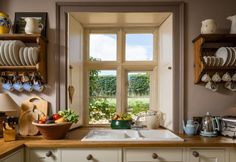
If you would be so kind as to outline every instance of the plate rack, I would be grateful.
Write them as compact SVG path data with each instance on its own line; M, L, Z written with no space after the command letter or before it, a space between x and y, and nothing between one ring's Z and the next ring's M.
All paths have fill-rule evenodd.
M236 72L236 66L209 66L205 64L203 57L206 56L214 56L218 48L223 47L236 47L236 34L201 34L198 36L192 41L194 45L194 75L195 73L194 82L196 84L201 83L201 77L206 73L208 73L211 77L214 73L218 72L221 76L225 73L228 72L232 75Z
M45 84L47 81L47 67L46 69L47 63L47 59L46 55L47 51L47 39L42 36L38 34L0 34L0 40L19 40L26 44L36 44L39 49L39 62L34 66L0 66L0 72L16 72L20 73L29 72L37 72L41 77L41 78Z

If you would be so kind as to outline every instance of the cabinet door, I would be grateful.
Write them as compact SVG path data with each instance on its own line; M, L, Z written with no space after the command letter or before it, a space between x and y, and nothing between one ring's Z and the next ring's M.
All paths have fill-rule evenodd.
M56 162L60 161L58 159L58 154L57 150L45 149L27 149L27 162Z
M24 162L24 149L21 149L15 152L0 160L0 162Z
M225 149L209 149L205 148L207 149L190 149L188 154L189 160L187 161L192 162L225 162Z
M61 162L90 162L88 161L95 162L121 162L122 156L122 149L116 148L102 149L104 148L85 148L83 149L62 149L61 152Z
M124 151L124 162L182 162L183 160L183 149L181 148L125 148Z
M229 152L230 156L229 158L230 160L228 161L232 162L235 162L236 160L236 148L231 148Z

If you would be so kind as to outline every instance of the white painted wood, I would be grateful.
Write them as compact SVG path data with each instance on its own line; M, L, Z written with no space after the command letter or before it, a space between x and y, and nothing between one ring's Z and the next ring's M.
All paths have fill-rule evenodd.
M36 148L36 149L27 148L26 153L26 162L60 162L60 158L59 158L60 156L58 150L54 149L40 149ZM52 153L52 155L48 157L45 155L49 152L47 151L51 151Z
M182 162L183 160L183 149L181 148L125 148L124 151L123 155L124 157L124 162L155 162L159 161L172 162ZM158 155L158 157L157 159L153 159L152 155L154 153Z
M68 44L67 75L67 107L73 110L77 113L82 115L83 99L83 90L82 92L83 85L82 81L83 75L83 29L80 23L70 14L68 14L68 35L67 33L68 39ZM69 86L73 86L75 90L73 97L72 102L70 101L68 93L69 93ZM85 116L81 115L80 115L80 119L78 123L73 125L72 127L79 126L77 125L82 125L83 117Z
M170 14L171 13L165 12L160 13L162 12L156 13L158 12L140 13L141 12L134 13L136 12L128 13L124 13L99 12L71 12L71 13L83 26L87 27L91 27L95 26L97 27L101 26L104 27L111 26L116 27L121 26L119 27L136 26L159 26Z
M211 148L189 148L187 158L188 156L187 161L192 162L227 162L226 159L227 159L226 154L226 149L224 148L217 149ZM199 157L195 157L194 158L193 153L195 150L198 154L199 152Z
M85 148L81 149L61 149L61 158L62 156L61 162L85 162L89 161L98 162L122 162L122 149L120 148L111 148L107 149L101 148ZM92 160L87 160L88 155L92 155Z
M230 149L229 149L228 153L229 151L229 162L235 162L236 160L236 148L232 148Z
M173 55L173 47L172 43L173 39L173 23L172 16L169 16L167 20L159 27L159 39L158 44L159 42L158 63L158 107L163 114L164 112L164 116L165 122L164 120L163 126L169 129L173 130L174 128L173 124L174 120L174 116L173 111L174 108L173 103Z
M0 158L0 162L24 162L24 149L19 149L21 150L18 150L15 152L1 159Z

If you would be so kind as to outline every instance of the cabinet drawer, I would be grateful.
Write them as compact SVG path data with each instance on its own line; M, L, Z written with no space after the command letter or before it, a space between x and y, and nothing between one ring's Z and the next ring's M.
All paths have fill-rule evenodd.
M103 162L121 162L122 156L121 151L122 153L121 149L117 148L104 149L96 148L85 148L81 149L63 149L61 150L61 154L62 162L84 162L88 161Z
M58 154L57 150L45 149L28 149L27 152L27 162L55 162L59 161L58 158Z
M149 162L156 161L154 162L161 161L166 161L175 162L182 161L183 159L183 149L179 148L145 148L141 149L137 148L128 148L124 149L124 161L127 162L141 162L146 161L144 162Z

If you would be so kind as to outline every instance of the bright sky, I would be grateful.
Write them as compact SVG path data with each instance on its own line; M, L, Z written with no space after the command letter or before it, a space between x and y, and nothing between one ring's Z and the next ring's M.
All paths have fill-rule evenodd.
M131 61L135 61L152 60L153 52L153 35L151 34L127 34L126 37L126 57L125 55L126 60ZM114 61L116 60L117 50L117 38L116 34L91 34L90 37L90 57L97 58L99 58L104 61Z

